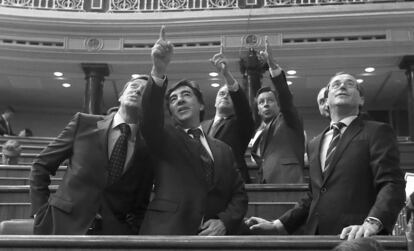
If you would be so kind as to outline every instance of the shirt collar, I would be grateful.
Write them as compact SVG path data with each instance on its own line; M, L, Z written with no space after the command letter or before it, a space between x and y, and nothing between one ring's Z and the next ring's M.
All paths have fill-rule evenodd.
M350 116L343 119L337 122L340 122L344 124L345 124L346 127L348 127L352 122L354 120L358 117L354 115L352 116ZM331 127L333 123L335 123L331 121L330 125Z
M126 123L125 121L119 113L117 112L114 117L113 119L112 128L113 129L119 125L119 124ZM138 125L137 124L133 124L127 123L130 127L131 131L131 135L133 135L133 139L135 137L138 127Z
M199 128L201 130L203 138L204 137L205 137L204 131L203 130L201 126L200 124L198 127L195 128ZM192 128L186 128L184 129L185 133L189 133L187 132Z

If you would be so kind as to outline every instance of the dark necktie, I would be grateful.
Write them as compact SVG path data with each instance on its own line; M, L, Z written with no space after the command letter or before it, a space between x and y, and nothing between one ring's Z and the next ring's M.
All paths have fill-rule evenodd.
M328 148L326 155L325 165L323 169L323 172L325 172L329 167L332 161L333 157L335 151L341 136L341 128L342 128L347 125L340 122L336 122L338 123L333 123L331 126L332 131L333 129L333 135Z
M193 138L196 142L200 150L204 169L205 173L205 176L208 186L211 187L213 183L213 178L214 174L213 163L211 157L202 143L200 139L202 132L199 128L192 128L194 129L189 129L187 133L193 136Z
M223 123L225 119L223 117L219 117L216 121L213 122L213 125L212 125L208 134L213 137L214 137L217 131Z
M128 124L124 123L123 123L118 126L120 128L121 134L118 138L115 144L111 154L109 162L108 179L108 184L113 184L122 174L126 158L127 152L128 142L128 138L130 134L130 128Z

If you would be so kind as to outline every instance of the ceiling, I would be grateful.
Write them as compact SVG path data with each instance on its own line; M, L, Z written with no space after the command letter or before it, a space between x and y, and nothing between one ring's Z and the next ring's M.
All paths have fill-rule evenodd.
M257 34L259 39L268 34L274 54L282 68L296 70L297 74L289 77L291 90L294 94L295 103L303 112L316 111L316 94L336 72L345 71L363 79L368 109L375 110L402 108L406 107L406 92L407 80L404 72L398 66L404 55L414 55L414 2L404 3L400 5L390 4L351 6L341 8L337 6L290 8L223 11L144 14L140 16L129 14L64 13L0 8L0 106L12 105L26 111L42 111L53 110L73 112L81 110L86 81L81 63L106 63L111 71L104 81L103 111L117 104L117 93L133 73L147 73L151 70L150 46L157 38L159 27L167 22L167 38L177 45L168 73L170 83L183 78L194 80L201 86L209 109L208 114L213 112L214 97L217 90L209 85L214 82L222 83L221 79L213 79L207 74L214 70L207 59L218 52L220 41L224 42L224 52L228 58L234 75L241 81L239 62L241 54L245 49L241 48L241 38L247 34ZM98 48L87 47L86 41L91 38L97 39ZM367 73L363 70L369 66L377 68L373 73ZM52 74L56 71L62 72L64 77L58 78ZM269 84L268 73L264 73L263 83ZM71 83L71 88L63 88L61 83Z

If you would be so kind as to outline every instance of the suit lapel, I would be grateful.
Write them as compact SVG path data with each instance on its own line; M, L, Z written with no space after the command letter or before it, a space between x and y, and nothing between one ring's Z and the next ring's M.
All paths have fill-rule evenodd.
M340 141L339 141L336 149L332 158L332 161L329 168L326 170L324 180L324 184L336 167L336 165L338 161L342 156L344 151L350 143L355 136L361 131L362 127L362 122L363 121L358 118L356 118L349 126L345 131L341 137Z
M270 124L266 126L262 133L260 137L261 137L259 145L260 147L260 156L263 157L269 141L269 133L273 132L273 129L276 123L276 121L280 114L274 118L270 123Z
M214 158L213 164L214 172L214 178L213 187L217 184L219 176L220 177L222 177L221 173L221 168L219 168L221 158L221 154L218 147L216 147L214 140L209 137L206 137L207 141L211 151Z
M313 146L310 146L314 149L312 153L311 152L312 156L308 156L316 162L314 170L310 170L314 173L312 176L313 181L319 186L321 186L323 179L322 169L321 166L320 155L322 144L323 137L325 134L329 129L329 127L328 127L319 135L313 140Z

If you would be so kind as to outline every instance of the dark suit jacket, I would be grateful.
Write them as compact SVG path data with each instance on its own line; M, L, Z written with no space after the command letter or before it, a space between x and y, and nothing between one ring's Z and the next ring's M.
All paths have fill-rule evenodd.
M1 114L0 117L0 135L4 135L5 134L10 135L14 135L14 134L11 127L10 123L9 122L9 127L7 127L7 123L3 116Z
M106 185L109 159L108 152L108 130L112 123L113 116L101 116L77 113L72 120L61 133L46 149L42 151L34 162L30 176L30 191L32 206L32 214L36 214L34 230L34 234L85 234L98 211L102 216L103 234L136 234L148 203L152 187L152 180L150 156L142 137L138 132L133 155L128 167L120 179L110 186ZM61 183L55 194L50 194L48 187L50 183L50 175L54 175L59 166L65 159L69 159L69 165Z
M403 173L399 166L399 152L395 136L391 128L387 124L371 121L367 121L357 118L348 126L338 144L330 167L322 177L320 158L321 144L325 131L310 142L309 149L311 193L296 207L285 214L280 218L288 232L293 232L301 225L306 222L305 229L305 234L335 235L340 234L343 228L352 225L361 225L366 217L376 217L383 223L385 232L390 234L400 211L404 204L405 198L405 183Z
M250 178L245 160L245 151L254 131L254 124L249 103L245 94L241 88L237 92L229 91L229 93L233 103L235 113L236 114L224 120L222 124L218 127L213 137L222 141L229 145L232 149L241 174L246 183L250 183ZM203 129L208 135L215 119L211 119L202 122Z
M234 234L238 228L247 210L247 197L242 179L237 169L231 148L222 142L207 136L207 140L214 157L214 185L209 188L206 181L200 151L193 140L180 128L169 125L164 125L163 103L166 84L162 89L151 82L145 90L143 98L143 111L144 117L142 123L143 134L150 148L158 161L155 171L155 183L154 198L150 203L141 230L141 234L154 235L196 235L202 222L211 219L221 219L225 226L228 234Z
M252 148L252 153L256 152L260 140L264 140L264 146L261 152L261 158L254 157L260 167L259 178L259 183L303 183L304 153L304 135L303 124L293 103L293 97L288 87L284 73L274 78L271 78L272 82L276 89L280 112L267 128L262 132L261 139L256 141Z

